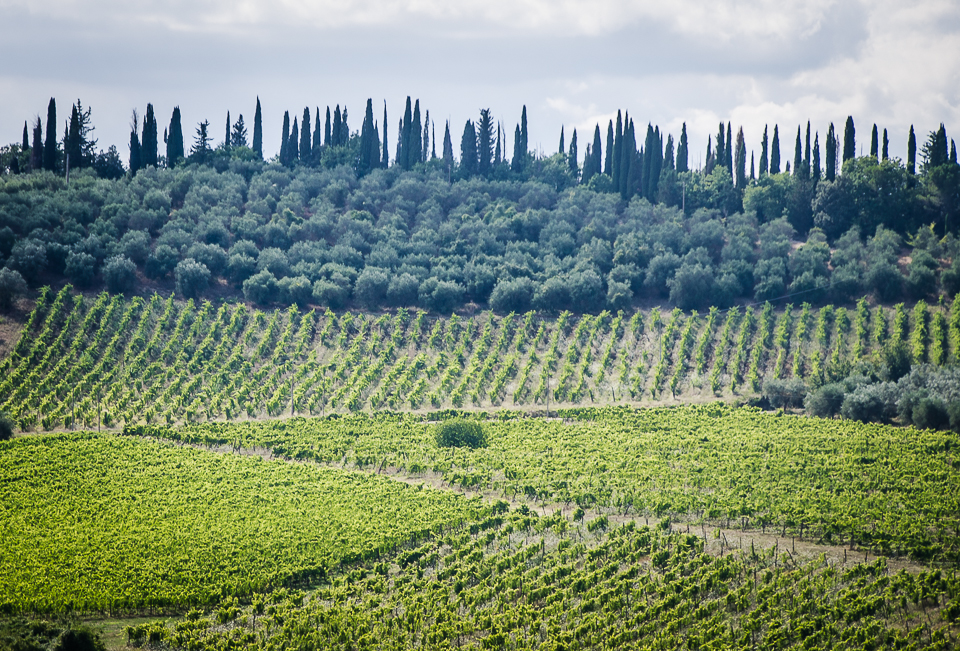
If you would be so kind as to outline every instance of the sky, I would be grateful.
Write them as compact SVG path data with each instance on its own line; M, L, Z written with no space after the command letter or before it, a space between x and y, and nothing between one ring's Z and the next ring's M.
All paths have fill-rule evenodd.
M581 158L598 122L602 133L619 108L627 111L641 130L650 122L676 138L687 123L692 167L702 163L708 135L715 135L721 119L743 127L748 150L759 154L763 126L779 124L784 159L790 159L798 125L808 122L823 137L832 121L841 133L846 116L854 116L858 149L868 153L871 125L889 129L891 155L905 158L908 129L914 124L920 144L942 121L949 137L960 139L960 3L955 0L606 0L93 0L0 0L0 62L0 143L20 142L23 123L45 115L49 97L56 97L61 132L74 100L90 108L100 148L115 144L126 160L131 113L153 102L162 132L175 105L181 108L188 148L197 122L209 119L215 142L222 141L227 110L234 120L242 113L250 130L257 96L263 105L265 155L278 152L283 112L301 117L304 107L348 106L351 130L359 129L366 100L372 98L378 123L386 101L391 159L406 96L418 97L434 122L438 140L448 119L457 154L464 123L487 107L508 132L508 150L524 104L528 109L530 146L548 154L557 151L561 126L567 137L577 128Z

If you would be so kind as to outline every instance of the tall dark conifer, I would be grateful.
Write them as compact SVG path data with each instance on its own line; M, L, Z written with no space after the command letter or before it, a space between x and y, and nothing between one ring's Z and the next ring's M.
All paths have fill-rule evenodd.
M796 138L794 159L793 164L793 171L795 176L802 177L802 153L801 132L801 128L799 125Z
M467 120L464 129L461 140L460 175L463 178L468 178L476 175L478 168L477 135L472 121Z
M520 136L521 134L520 144L521 148L520 157L521 164L525 165L529 151L528 128L527 110L525 105L523 105L522 110L520 128Z
M728 120L727 126L724 158L725 162L725 166L727 169L732 171L733 167L733 140L731 126L731 124Z
M803 178L810 178L811 164L811 128L810 121L807 121L804 144L804 153L802 174Z
M332 127L331 114L329 107L327 105L325 114L324 137L324 148L333 145Z
M42 165L44 170L56 171L59 166L59 156L56 126L56 103L54 98L51 98L48 104L46 127L46 136L43 149Z
M39 116L36 117L32 135L32 143L30 161L30 169L35 171L42 168L43 139L42 134L42 124Z
M827 181L834 181L836 177L836 138L834 125L831 122L827 134L826 144L825 177Z
M231 129L230 142L232 147L248 147L247 134L244 119L241 113Z
M641 175L639 179L635 178L632 180L637 181L636 185L631 184L631 167L635 162L637 147L634 126L629 114L625 112L623 122L623 132L621 136L619 176L619 190L623 199L629 200L642 184L642 162L639 170L634 169L635 177L638 171Z
M494 166L499 167L502 161L501 127L500 123L498 121L497 127L496 142L494 154Z
M253 139L252 145L254 153L261 159L263 158L263 147L262 136L263 132L262 127L262 112L259 97L257 97L255 114L254 118Z
M950 152L950 162L955 165L958 163L956 146L954 141L955 140L951 139Z
M736 142L736 150L734 167L736 188L742 192L745 188L747 179L746 174L746 150L744 137L742 127L738 131Z
M620 110L618 110L616 122L616 128L614 134L613 151L612 172L613 184L616 189L620 191L621 185L621 174L623 158L623 142L624 122Z
M300 160L307 164L311 159L311 148L312 144L310 112L308 107L305 106L301 122L301 129L299 147Z
M778 129L778 125L775 126L771 143L770 164L770 174L779 174L781 169L780 164L781 163L780 156L780 149Z
M492 120L489 109L480 109L480 118L476 126L477 146L476 144L477 170L480 176L487 177L490 175L493 155L493 136L492 131L493 127Z
M404 113L401 123L401 128L398 148L397 161L403 170L409 170L413 164L409 153L412 145L411 140L411 132L413 120L413 104L410 96L407 95Z
M600 174L602 170L602 154L601 135L599 125L598 123L595 128L591 153L591 159L592 167L591 174L596 175Z
M574 128L570 143L568 155L568 162L569 168L575 179L579 176L578 155L577 131Z
M664 150L663 161L661 169L675 170L675 155L674 151L675 149L672 135L668 135L667 141Z
M389 166L389 158L388 141L387 130L388 118L386 101L384 101L384 109L383 118L384 128L383 126L382 157L381 166L384 170Z
M855 128L852 116L848 116L845 123L843 147L842 154L842 162L855 158L856 154L855 143Z
M152 166L156 167L158 163L158 127L152 103L148 103L143 123L141 146L142 167Z
M342 144L341 132L342 128L342 117L339 105L336 105L334 113L333 123L331 135L333 146L339 146Z
M769 155L768 128L765 124L761 145L761 152L759 164L759 176L761 177L766 176L769 170Z
M170 123L166 145L167 167L175 167L185 158L184 138L183 138L181 114L178 106L173 109Z
M565 154L565 148L564 129L562 124L561 129L558 154Z
M142 168L142 155L139 128L139 118L135 109L132 116L129 149L129 170L131 175L135 175L138 170Z
M715 165L724 166L725 164L725 127L723 122L720 122L715 147L714 157Z
M518 123L515 127L513 156L511 162L511 171L518 174L522 169L522 164L521 153L522 149L521 144L521 133L520 126ZM449 126L447 129L449 133Z
M819 182L821 178L821 163L819 139L818 131L815 135L812 156L812 178L815 184Z
M290 123L289 112L285 111L283 116L282 131L281 146L279 154L279 160L282 165L290 165L290 158L288 154L290 134Z
M716 165L715 153L712 144L712 136L708 136L708 143L706 149L706 158L704 162L704 167L703 169L704 173L708 175L712 173Z
M881 156L881 160L887 160L889 151L889 143L888 136L886 128L883 130L882 151Z
M374 125L372 105L372 99L368 98L363 121L361 126L359 159L357 165L357 173L359 177L367 174L379 164L379 144L374 133Z
M25 121L23 129L22 138L21 151L25 152L30 149L29 139L29 135L27 121Z
M424 115L422 134L422 149L421 162L425 162L428 160L429 150L429 123L430 125L429 111L427 110Z
M450 135L449 120L445 124L445 131L442 152L442 161L444 168L447 172L448 180L451 179L454 161L453 158L453 151L451 133ZM518 127L518 134L519 132L519 125Z
M422 139L422 131L421 114L419 104L419 98L414 103L413 120L410 131L410 144L409 159L408 164L412 167L419 163L422 157L423 146Z
M65 163L69 168L74 169L82 167L82 155L80 125L80 118L77 105L73 105L72 107L70 120L66 135L65 152Z
M754 157L754 152L755 151L751 150L750 161L750 180L756 180L755 172Z
M297 117L294 118L289 140L287 153L289 161L288 165L292 166L298 163L300 158L299 153L299 133Z
M608 124L605 146L605 153L603 169L603 173L612 178L613 172L614 137L613 122L611 119Z
M879 140L878 127L874 122L872 129L871 135L870 156L875 159L879 159Z
M231 146L231 120L230 113L231 112L227 111L226 118L225 131L225 135L224 139L223 144L224 149L229 149Z
M315 109L314 118L314 123L311 147L311 159L314 164L319 163L321 155L322 145L323 131L320 119L320 111L318 105Z
M676 169L678 173L685 172L689 170L689 157L688 140L685 121L682 127L681 134L676 154Z
M907 165L907 169L910 174L916 174L916 151L917 149L916 138L913 125L912 124L909 131L908 140Z

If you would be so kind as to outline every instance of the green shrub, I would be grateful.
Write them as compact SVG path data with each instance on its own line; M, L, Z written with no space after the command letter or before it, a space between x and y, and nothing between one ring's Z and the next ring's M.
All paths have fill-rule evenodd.
M11 417L7 413L0 412L0 440L7 440L12 438L14 432L15 424Z
M805 401L805 406L809 414L814 416L827 418L836 416L840 412L845 396L845 387L840 383L828 383L808 395Z
M912 420L914 425L919 428L944 430L949 428L950 424L950 418L946 407L942 401L934 398L923 398L913 407L912 414Z
M459 419L455 419L442 422L436 428L436 442L439 447L467 447L475 449L486 446L487 442L483 427L479 422Z

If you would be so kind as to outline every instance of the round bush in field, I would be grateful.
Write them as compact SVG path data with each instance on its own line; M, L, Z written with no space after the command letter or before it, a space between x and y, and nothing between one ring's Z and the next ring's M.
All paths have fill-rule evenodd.
M477 422L459 419L444 421L436 427L436 440L439 447L461 447L478 448L486 446L486 436L481 424Z

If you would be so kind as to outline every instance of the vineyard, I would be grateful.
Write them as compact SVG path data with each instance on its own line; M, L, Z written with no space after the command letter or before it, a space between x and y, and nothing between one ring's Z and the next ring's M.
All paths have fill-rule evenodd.
M557 406L697 402L758 392L766 378L825 379L835 369L869 358L888 341L905 343L916 360L944 366L960 359L960 305L871 307L861 300L854 310L829 305L814 311L808 303L776 312L770 304L707 314L653 311L575 316L565 312L552 321L532 313L497 316L491 313L441 318L404 310L379 315L289 310L260 312L239 304L181 303L155 295L148 299L103 295L91 298L73 293L69 286L58 292L42 291L10 356L0 363L0 411L7 411L22 430L112 427L134 423L163 424L384 410L509 407L542 409Z
M178 623L153 622L127 628L131 644L162 643L182 649L305 648L356 649L465 648L488 649L626 649L951 648L957 637L960 612L960 582L936 569L915 574L889 571L883 559L842 569L822 559L799 561L787 549L735 549L720 556L705 552L705 539L659 526L612 525L607 519L569 520L558 514L542 517L519 511L485 518L470 528L450 533L397 554L389 562L365 563L310 594L284 590L254 599L248 607L229 600L207 616L194 610Z
M20 438L0 445L0 485L4 486L0 518L0 612L127 611L144 608L215 604L226 595L244 595L291 583L317 581L344 564L382 556L403 543L437 533L482 511L479 504L448 492L419 489L375 475L207 452L92 433Z
M226 445L246 449L267 449L279 456L347 468L390 469L414 476L437 475L446 485L486 493L493 499L525 500L532 504L575 506L605 513L766 530L894 555L956 563L960 557L960 437L953 433L761 413L755 409L712 405L638 410L624 407L580 408L558 411L559 419L526 418L519 412L500 412L484 423L489 443L485 449L437 448L428 418L409 414L353 415L340 418L299 418L267 422L207 423L175 428L131 426L125 432L200 445Z

